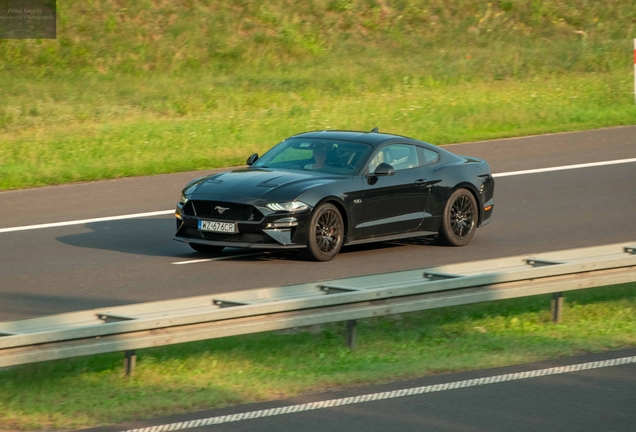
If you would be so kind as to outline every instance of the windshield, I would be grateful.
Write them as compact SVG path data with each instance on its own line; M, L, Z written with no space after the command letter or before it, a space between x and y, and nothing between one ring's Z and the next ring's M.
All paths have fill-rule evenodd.
M367 157L372 147L366 144L345 141L305 138L289 138L267 152L252 165L254 167L295 169L347 175L355 174Z

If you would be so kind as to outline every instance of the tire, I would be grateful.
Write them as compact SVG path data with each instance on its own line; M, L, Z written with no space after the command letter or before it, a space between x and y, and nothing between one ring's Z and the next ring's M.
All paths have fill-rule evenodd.
M473 195L466 189L458 189L451 195L446 204L438 237L438 243L449 246L463 246L469 243L476 231L478 220L478 209L476 201Z
M219 246L207 245L203 244L189 243L190 247L196 251L202 253L220 253L224 248L223 246Z
M326 203L317 207L313 213L308 228L306 248L301 251L301 254L304 258L315 261L328 261L334 258L339 252L343 244L344 232L344 225L342 216L337 208L333 204Z

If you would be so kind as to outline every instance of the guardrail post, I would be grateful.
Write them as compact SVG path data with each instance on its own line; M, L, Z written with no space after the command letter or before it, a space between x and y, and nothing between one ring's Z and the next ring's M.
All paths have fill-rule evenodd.
M126 352L125 350L124 365L125 375L130 377L133 373L136 365L136 355L135 350L127 350Z
M356 326L356 320L348 320L347 322L346 335L346 342L348 347L352 350L353 350L355 346Z
M561 320L563 304L564 297L562 292L555 292L552 297L551 306L552 321L555 323L559 323Z

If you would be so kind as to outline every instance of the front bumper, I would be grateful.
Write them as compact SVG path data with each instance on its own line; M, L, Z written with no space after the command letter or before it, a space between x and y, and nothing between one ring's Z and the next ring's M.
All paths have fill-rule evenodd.
M227 247L273 249L296 249L306 247L306 234L310 216L310 209L298 213L278 212L273 212L261 207L254 207L252 214L258 215L252 220L236 220L225 218L203 217L190 209L184 209L184 204L178 203L175 213L177 220L177 230L174 240L183 242ZM202 231L197 228L199 220L236 223L238 233L221 233ZM233 203L227 203L228 207Z
M186 243L206 244L207 245L228 247L262 249L297 249L306 247L306 245L300 245L294 244L284 245L276 243L250 243L222 241L214 241L199 239L195 239L187 237L182 237L175 235L173 238L174 240Z

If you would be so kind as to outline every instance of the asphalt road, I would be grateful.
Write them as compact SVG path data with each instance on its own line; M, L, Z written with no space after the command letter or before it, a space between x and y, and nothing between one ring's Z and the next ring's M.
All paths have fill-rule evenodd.
M227 250L220 256L206 257L225 259L187 264L173 264L202 258L186 245L172 240L175 222L171 216L129 219L41 229L0 233L0 322L84 309L326 279L423 267L482 259L636 240L636 163L621 164L496 178L495 211L492 223L478 231L470 245L462 248L439 247L420 240L374 244L345 248L335 260L327 263L304 262L291 252L263 254L226 259L229 255L246 254L240 250ZM4 228L172 209L184 183L207 172L179 174L86 183L0 193L0 228ZM623 127L586 132L530 137L448 146L452 152L486 158L495 173L631 158L636 157L636 127Z
M168 430L231 432L258 431L303 432L384 432L388 431L413 432L541 432L545 431L574 432L624 432L636 430L636 411L633 404L636 399L636 349L615 352L457 374L442 375L414 380L307 396L301 398L206 411L92 429L92 432L112 432L119 431L158 432ZM389 397L382 400L364 401L363 396L436 385L440 390L419 394ZM466 380L476 380L480 384L459 388L445 385ZM632 363L615 366L605 365L611 359L631 358ZM335 407L325 407L326 401L351 398L347 404ZM219 423L208 426L195 426L189 421L206 420L215 418ZM568 371L591 362L601 363L595 369ZM503 382L488 382L511 374L513 379ZM538 371L554 373L556 368L564 368L552 375L541 375ZM267 411L253 416L248 413L261 410ZM309 403L314 405L312 409L305 409Z

